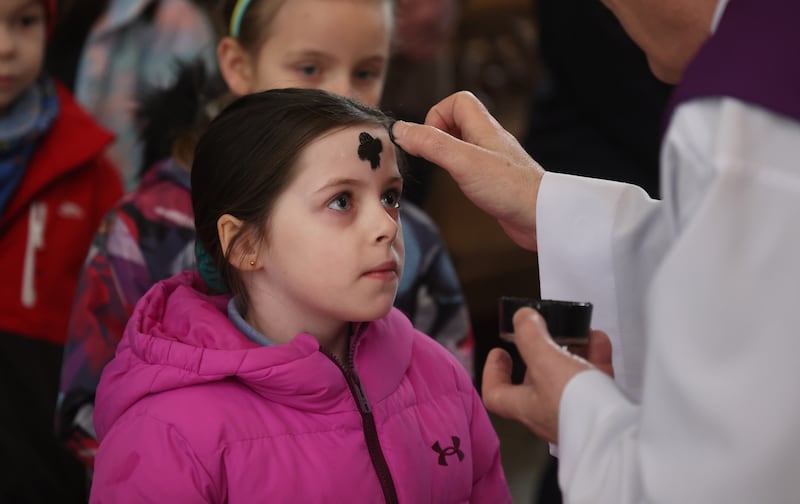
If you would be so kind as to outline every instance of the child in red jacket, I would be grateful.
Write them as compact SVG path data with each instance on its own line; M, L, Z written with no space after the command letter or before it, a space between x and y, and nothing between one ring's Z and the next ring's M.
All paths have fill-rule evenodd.
M67 91L41 71L47 39L55 17L55 0L1 0L0 5L0 280L0 459L0 502L81 502L86 493L80 482L81 469L56 441L51 429L63 346L73 293L83 260L102 216L123 194L115 169L101 154L113 137L77 106Z

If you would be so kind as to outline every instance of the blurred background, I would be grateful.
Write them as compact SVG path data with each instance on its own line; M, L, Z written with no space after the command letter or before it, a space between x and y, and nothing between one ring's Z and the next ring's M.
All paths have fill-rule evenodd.
M464 0L454 3L452 30L439 53L409 64L400 52L390 73L385 109L399 112L398 116L422 121L427 107L405 109L404 104L431 105L454 90L471 90L546 170L622 181L639 185L653 197L659 197L658 162L662 114L673 88L654 79L641 50L630 39L613 16L599 0ZM475 366L478 387L483 363L489 348L503 345L519 361L513 349L498 339L497 299L503 295L539 297L539 279L536 253L521 250L506 236L497 223L471 205L444 171L431 166L420 175L418 198L440 228L460 278L471 315L475 338ZM500 437L503 461L515 503L558 504L562 499L556 483L557 463L549 454L547 445L516 423L492 417ZM425 0L398 0L398 4L421 2ZM426 2L443 4L442 0Z
M542 73L538 52L538 30L534 3L529 0L472 0L462 2L449 51L451 56L442 59L451 65L453 90L467 89L477 95L503 126L522 141L526 131L530 105ZM424 207L440 227L459 275L470 310L476 342L475 355L478 380L486 354L490 348L501 345L498 335L497 301L502 295L538 296L538 273L536 255L520 248L509 239L495 221L484 214L465 198L446 172L434 168L428 184ZM515 503L537 503L538 486L548 462L547 445L536 438L521 425L497 417L492 417L501 440L501 455Z

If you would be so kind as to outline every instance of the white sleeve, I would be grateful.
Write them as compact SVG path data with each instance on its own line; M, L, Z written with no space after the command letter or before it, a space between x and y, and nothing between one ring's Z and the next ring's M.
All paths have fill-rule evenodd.
M641 401L633 401L597 371L582 372L567 385L561 402L559 432L560 479L566 502L698 502L717 503L800 502L800 396L796 389L800 376L797 358L800 353L800 277L795 270L800 253L800 124L731 99L694 101L677 110L662 155L664 197L659 226L668 243L653 274L639 288L644 309L642 341L646 351ZM611 260L619 271L616 244L612 244ZM615 277L615 289L623 288Z
M543 298L592 302L593 306L592 327L606 332L611 337L616 381L629 396L639 398L644 352L641 335L643 331L643 290L662 256L668 240L660 202L650 199L644 190L637 186L597 179L552 173L547 173L542 180L537 206L537 240L541 294Z

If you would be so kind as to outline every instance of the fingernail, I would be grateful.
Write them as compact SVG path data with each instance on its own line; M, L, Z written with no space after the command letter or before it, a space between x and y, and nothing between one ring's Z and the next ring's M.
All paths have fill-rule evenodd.
M543 318L538 310L532 309L529 318L535 322L539 324L543 322Z
M505 363L507 362L511 362L511 358L507 351L502 351L503 349L499 349L502 350L500 351L492 352L492 358L498 362L501 362Z
M389 129L389 133L390 139L393 143L397 144L396 139L399 135L401 138L407 126L406 122L399 120L395 120L397 121L393 122Z

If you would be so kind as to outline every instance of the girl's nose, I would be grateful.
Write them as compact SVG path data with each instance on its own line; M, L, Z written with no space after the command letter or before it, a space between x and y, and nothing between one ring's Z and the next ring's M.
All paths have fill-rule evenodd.
M10 29L5 26L0 26L0 57L6 58L13 54L16 46L16 43Z
M350 83L349 77L343 72L339 72L329 78L324 88L328 92L353 99L358 99L355 95L354 90Z
M393 242L397 237L399 230L399 218L396 212L391 212L381 205L379 210L376 214L376 242L381 242L386 241Z

